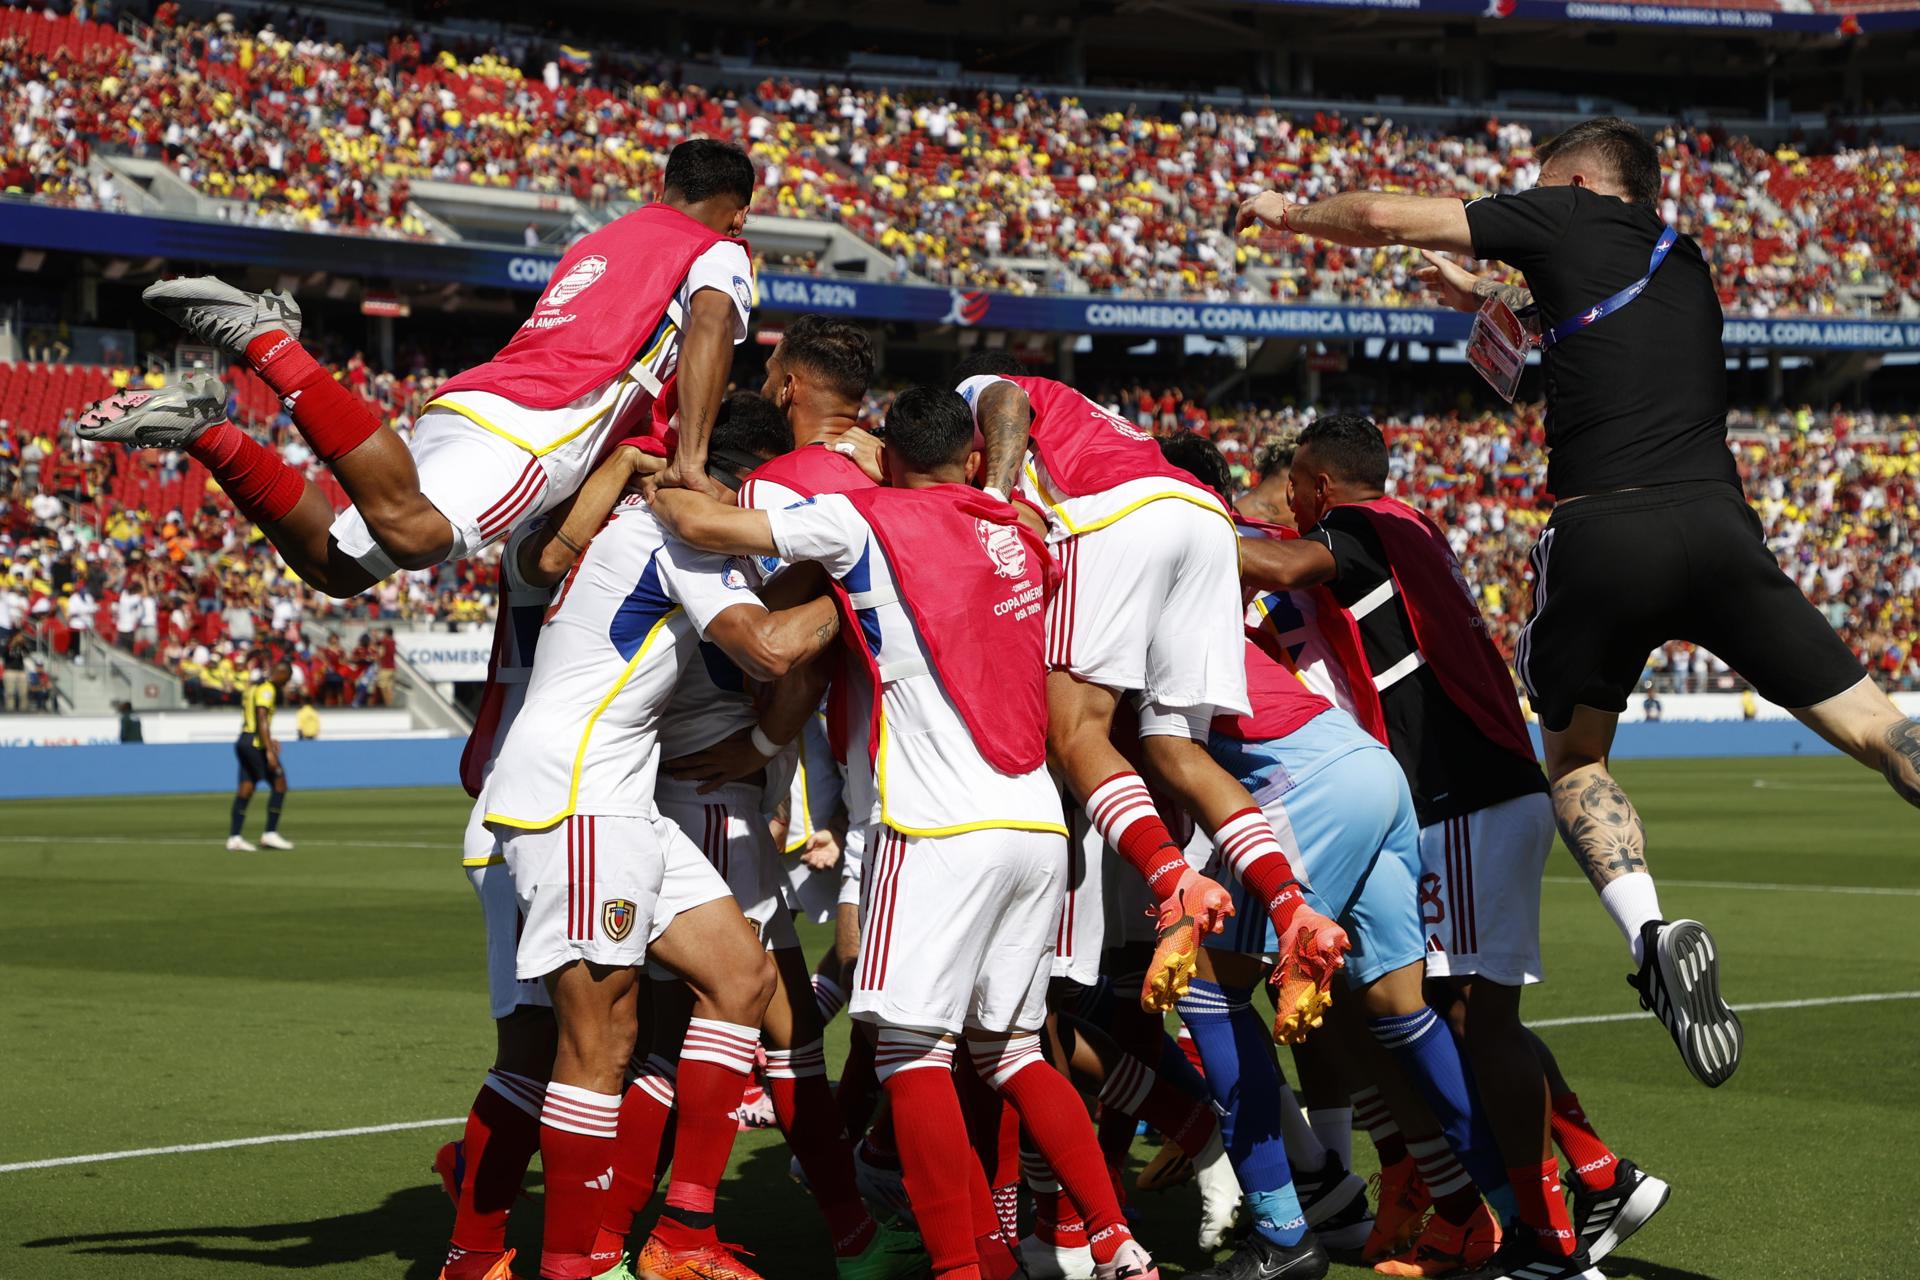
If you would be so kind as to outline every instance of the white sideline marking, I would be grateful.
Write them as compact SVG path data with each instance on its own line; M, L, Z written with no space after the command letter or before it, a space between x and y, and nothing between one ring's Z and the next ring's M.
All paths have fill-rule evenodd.
M6 1164L0 1164L0 1173L13 1172L171 1154L189 1153L255 1146L369 1135L463 1124L466 1116L447 1118L225 1140L203 1143L185 1144L63 1157Z
M0 844L67 845L123 845L200 847L223 852L224 837L209 839L173 837L118 837L51 835L0 835ZM462 847L455 841L369 841L303 840L299 843L302 848L409 849L456 850Z
M1859 1004L1920 999L1920 991L1900 991L1900 992L1868 993L1820 998L1738 1004L1730 1006L1737 1012L1745 1012L1805 1008L1841 1004ZM1533 1028L1554 1027L1633 1021L1652 1017L1647 1012L1635 1012L1580 1016L1526 1021L1526 1025Z
M1868 896L1920 896L1920 888L1880 886L1860 886L1680 879L1656 875L1656 885L1687 888L1826 893ZM1590 882L1585 877L1545 876L1542 881L1551 884L1586 885Z
M0 1165L0 1173L16 1172L172 1154L190 1153L452 1126L464 1123L465 1116L437 1119L186 1144L62 1157ZM1920 1000L1920 991L1901 991L1806 999L1752 1003L1731 1006L1738 1012L1748 1012L1912 1000ZM1534 1020L1527 1021L1528 1027L1545 1028L1633 1021L1651 1017L1642 1011Z

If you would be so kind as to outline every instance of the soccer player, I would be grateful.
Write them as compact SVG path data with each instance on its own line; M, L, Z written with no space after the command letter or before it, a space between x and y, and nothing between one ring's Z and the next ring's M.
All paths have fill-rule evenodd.
M1283 966L1312 980L1303 997L1323 994L1339 962L1338 928L1307 907L1284 854L1250 795L1210 758L1204 744L1215 712L1247 713L1234 528L1220 499L1163 460L1149 436L1057 381L1024 376L1005 352L983 351L963 360L954 375L987 445L985 489L1002 497L1017 491L1047 513L1050 543L1062 569L1062 585L1048 604L1048 741L1101 837L1148 881L1162 934L1142 999L1169 1008L1188 981L1199 936L1218 931L1233 908L1225 889L1191 869L1156 810L1143 779L1109 739L1121 697L1137 700L1140 744L1147 767L1219 845L1247 840L1247 872L1281 933Z
M961 1035L981 1078L1011 1105L1087 1221L1100 1280L1159 1274L1123 1218L1082 1104L1039 1045L1065 852L1060 797L1046 770L1044 610L1048 576L1044 549L1005 502L964 483L977 459L967 404L949 391L914 387L900 394L887 418L884 462L892 487L855 490L772 511L729 509L699 495L663 490L654 500L662 518L686 540L715 550L819 562L849 593L843 627L860 642L865 679L854 683L853 717L868 724L867 751L874 778L874 844L864 886L866 910L851 1012L878 1028L877 1071L889 1096L907 1190L937 1277L1005 1275L1013 1266L984 1177L966 1153L966 1128L950 1067Z
M128 390L103 401L80 420L84 438L185 450L204 465L304 582L339 599L353 596L396 572L463 558L504 537L521 520L551 508L579 487L614 439L677 427L677 444L662 482L710 488L704 469L709 432L727 385L734 345L744 340L753 294L751 262L740 235L755 183L752 163L738 147L708 138L675 146L667 161L660 199L580 239L562 257L531 315L494 359L444 383L405 442L299 344L300 311L287 294L250 294L207 276L151 285L142 296L196 338L248 364L289 404L296 427L355 503L336 517L324 493L225 418L225 387L212 375L191 375L160 391Z
M463 864L483 910L490 1007L496 1030L496 1055L467 1117L462 1138L442 1146L433 1163L455 1205L455 1219L441 1280L506 1280L513 1253L506 1245L507 1220L539 1141L539 1122L556 1050L551 1001L541 980L517 978L514 956L523 919L496 835L486 827L484 805L475 802L463 837ZM480 709L461 761L462 785L477 802L525 697L542 622L557 587L631 480L660 466L661 460L632 447L618 447L570 500L517 526L503 545L494 644Z
M1510 292L1510 304L1537 308L1547 399L1548 486L1559 502L1534 552L1534 606L1516 664L1541 724L1554 813L1561 833L1631 947L1642 1004L1665 1023L1691 1073L1711 1087L1732 1077L1744 1042L1739 1020L1720 994L1717 951L1698 921L1665 921L1647 864L1644 826L1607 766L1616 725L1652 648L1679 637L1709 649L1829 742L1880 773L1906 801L1920 806L1920 731L1867 676L1825 619L1781 572L1743 495L1726 439L1727 396L1721 309L1711 270L1695 241L1664 226L1657 211L1663 186L1657 149L1627 120L1584 121L1536 149L1539 179L1530 191L1475 200L1354 192L1306 205L1269 191L1243 203L1238 218L1352 246L1409 245L1429 251L1425 279L1450 306L1471 311L1511 287L1472 275L1438 254L1454 253L1503 262L1523 272L1529 288Z
M1569 1218L1550 1141L1548 1088L1540 1061L1518 1018L1521 988L1540 979L1539 894L1553 835L1550 804L1507 670L1485 629L1443 534L1424 516L1385 495L1388 450L1379 429L1364 417L1338 415L1321 418L1301 434L1293 464L1291 505L1305 532L1297 539L1245 539L1242 571L1254 587L1276 591L1326 586L1342 610L1319 621L1323 629L1348 628L1344 645L1358 717L1391 749L1410 784L1418 817L1422 921L1428 926L1426 972L1452 981L1464 1002L1465 1042L1525 1229L1508 1232L1497 1266L1535 1278L1588 1276L1591 1264ZM1644 1174L1622 1164L1618 1206L1624 1213ZM1664 1201L1664 1185L1652 1179L1647 1200Z
M260 844L275 850L292 850L296 846L277 831L287 792L287 781L281 761L279 744L272 733L273 716L292 673L289 664L280 661L271 668L266 678L248 688L242 698L243 725L234 747L239 766L238 786L231 808L230 833L225 846L229 852L254 852L257 848L242 835L248 807L259 782L266 781L270 786L266 826Z
M679 1119L666 1209L640 1254L640 1270L661 1280L753 1276L714 1235L714 1196L737 1130L730 1114L740 1103L775 978L765 950L712 866L655 807L657 736L667 698L702 640L713 642L752 677L771 682L821 651L838 631L833 606L818 600L772 614L749 588L743 567L671 541L637 494L623 498L567 578L547 616L527 692L483 793L487 826L497 833L525 920L517 950L516 975L546 980L560 1035L543 1107L540 1146L548 1189L541 1275L549 1280L628 1275L620 1250L597 1245L608 1185L621 1175L615 1141L623 1080L636 1037L637 965L650 955L681 975L695 995L675 1091ZM733 471L738 466L716 454L709 465ZM650 1178L657 1152L643 1154Z

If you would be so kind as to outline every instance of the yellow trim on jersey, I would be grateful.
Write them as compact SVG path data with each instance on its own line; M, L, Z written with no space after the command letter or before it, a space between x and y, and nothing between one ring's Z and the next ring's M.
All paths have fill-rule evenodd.
M879 712L880 728L879 746L876 755L876 786L881 806L881 823L904 835L919 837L949 836L990 829L1006 829L1056 834L1068 838L1069 832L1065 825L1022 819L988 819L936 827L915 827L899 822L886 811L886 763L887 751L890 735L883 707ZM875 698L883 697L881 690L875 689Z
M1061 498L1043 484L1033 463L1029 461L1026 466L1027 474L1035 490L1055 516L1071 535L1077 536L1105 528L1144 506L1156 501L1171 499L1184 501L1221 516L1233 527L1232 517L1216 502L1206 500L1193 494L1173 490L1151 494L1139 499L1114 513L1083 525L1077 525L1065 514L1064 503L1072 499Z
M436 399L429 402L426 409L443 408L459 414L483 429L511 443L536 457L540 457L557 450L575 438L591 429L619 403L620 395L616 391L612 401L573 430L544 446L537 446L495 424L477 412L451 399ZM618 381L621 387L634 381L630 375L622 374Z
M507 815L490 812L485 815L484 822L526 830L545 830L574 815L576 811L582 768L593 730L598 719L636 673L663 627L684 610L676 605L662 616L649 631L639 648L588 718L572 763L568 802L564 809L552 817L537 821L518 819Z
M484 868L504 864L506 860L503 855L495 853L479 859L462 857L462 868Z
M805 833L796 841L790 839L781 852L786 856L795 856L807 846L813 831L806 781L804 730L802 737L797 743L800 753L793 784L799 795L801 812L798 824L790 812L787 830L790 837L792 832L799 830Z

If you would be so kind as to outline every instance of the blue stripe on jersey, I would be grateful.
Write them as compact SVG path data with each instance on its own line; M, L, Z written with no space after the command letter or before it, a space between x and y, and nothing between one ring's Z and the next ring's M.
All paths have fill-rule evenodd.
M843 586L850 594L871 590L872 574L870 561L872 544L870 539L856 563L841 580ZM881 650L882 636L879 619L876 610L864 609L855 611L870 652L877 658Z
M662 589L658 568L653 557L649 557L646 566L632 590L614 615L609 626L609 640L623 659L631 661L657 623L678 606Z
M743 672L718 645L704 640L698 647L698 653L713 684L722 691L743 694L746 690L746 679Z
M1302 631L1307 625L1305 616L1288 592L1261 593L1259 598L1266 624L1278 640L1291 632ZM1291 658L1297 661L1305 646L1304 639L1296 643L1290 643L1285 646Z

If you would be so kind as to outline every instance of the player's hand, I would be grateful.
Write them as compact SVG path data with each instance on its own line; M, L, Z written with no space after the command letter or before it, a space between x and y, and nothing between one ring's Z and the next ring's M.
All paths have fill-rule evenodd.
M664 762L662 767L669 776L685 781L700 781L699 794L707 794L727 784L755 774L765 766L768 758L760 753L751 740L751 728L746 728L702 750Z
M809 868L816 871L827 871L838 865L842 854L841 843L835 832L830 829L820 829L813 833L799 854L800 861Z
M635 442L625 441L616 448L616 456L628 466L630 477L647 477L659 475L667 469L669 462L664 456L643 450Z
M856 426L835 439L828 447L851 458L869 478L878 484L886 484L886 478L881 459L884 445L880 439L863 429Z
M1289 212L1302 206L1276 191L1265 191L1241 203L1236 216L1235 228L1237 232L1244 231L1256 221L1270 228L1284 229Z
M1329 988L1334 975L1342 968L1351 941L1340 926L1308 905L1300 905L1279 935L1279 959L1269 981L1274 990L1276 1013L1272 1033L1276 1043L1299 1044L1313 1028L1320 1026L1332 999Z
M657 487L661 489L685 488L702 493L719 501L731 502L731 497L705 473L704 466L693 468L685 467L676 459L657 475Z
M1479 278L1445 255L1423 249L1421 253L1427 264L1415 270L1415 276L1444 306L1461 311L1477 311L1484 300L1473 290Z

